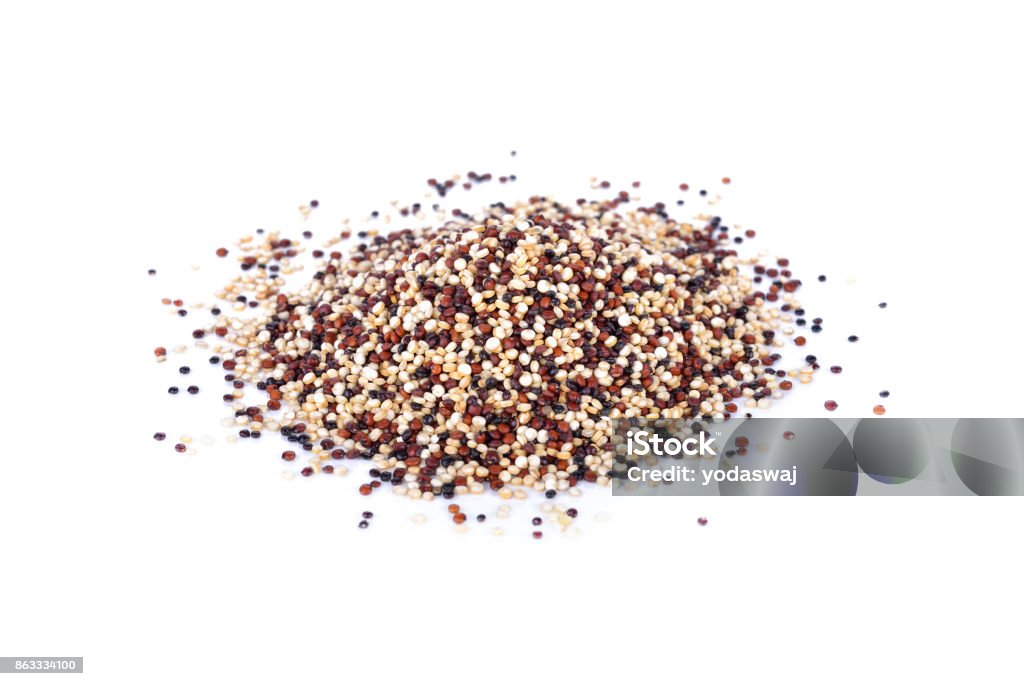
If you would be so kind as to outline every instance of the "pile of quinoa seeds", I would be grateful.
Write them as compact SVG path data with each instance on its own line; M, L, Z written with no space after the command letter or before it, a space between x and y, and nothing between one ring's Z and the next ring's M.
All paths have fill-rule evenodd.
M312 250L317 270L299 288L286 289L284 275L297 270L292 259L304 251L301 241L262 231L238 243L240 272L218 295L230 304L212 309L215 322L192 333L223 368L233 389L224 396L244 437L277 430L288 442L281 458L302 468L300 474L347 473L352 460L368 461L369 475L358 491L366 496L383 487L414 499L451 498L495 490L502 498L526 498L530 490L552 499L564 493L576 495L584 482L608 485L613 459L608 445L612 419L623 417L724 418L767 405L816 372L817 363L789 372L773 369L784 340L793 336L792 314L804 314L793 296L800 286L783 258L768 267L737 253L742 235L709 215L690 225L670 218L663 203L639 207L625 190L609 199L561 203L545 197L491 205L476 213L436 211L432 228L358 233L362 242L347 255L335 249L348 230L328 240L324 250ZM244 391L255 387L263 401L243 403ZM415 217L427 215L417 204Z

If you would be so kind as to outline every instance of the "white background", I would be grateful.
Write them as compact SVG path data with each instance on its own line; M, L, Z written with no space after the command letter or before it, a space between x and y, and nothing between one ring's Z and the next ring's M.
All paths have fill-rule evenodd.
M642 180L645 200L683 181L723 192L718 179L735 179L716 208L729 221L757 229L761 246L791 257L827 330L808 351L847 367L843 375L798 388L773 414L817 415L829 397L848 415L864 415L885 387L891 416L1019 416L1020 22L999 3L747 3L714 8L633 3L9 4L0 13L0 184L5 418L0 462L0 654L86 656L86 675L0 678L11 683L1019 682L1020 499L615 499L591 489L578 503L581 535L532 541L527 523L537 503L516 505L513 522L489 522L465 535L454 534L436 504L417 527L407 517L414 509L383 494L358 498L359 477L286 481L280 477L279 440L227 448L218 422L220 386L192 354L203 394L168 398L178 358L157 367L151 348L185 341L191 323L163 313L159 298L205 298L227 271L212 250L257 227L334 231L392 199L418 200L426 177L476 170L518 174L522 180L499 195L496 185L472 191L463 208L528 192L590 195L586 179ZM169 446L181 432L218 439L195 456L177 456ZM315 196L323 204L307 225L294 208ZM369 531L357 531L358 511L379 512ZM487 533L493 523L509 526L501 539Z

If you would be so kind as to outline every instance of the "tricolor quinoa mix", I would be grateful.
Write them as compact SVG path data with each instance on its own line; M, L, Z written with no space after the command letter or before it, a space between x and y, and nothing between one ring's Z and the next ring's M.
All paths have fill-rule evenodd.
M552 499L565 491L576 496L582 483L608 484L614 458L608 444L614 418L726 418L769 407L798 381L808 383L819 366L813 354L789 371L777 367L784 344L806 345L793 327L808 324L794 295L801 286L784 257L770 261L739 253L754 231L738 231L707 215L689 223L671 218L663 203L644 206L624 190L607 199L561 202L549 197L494 203L475 213L433 207L434 226L358 232L359 243L343 253L340 243L353 232L347 227L312 252L315 273L299 271L304 241L261 230L216 255L236 260L241 270L217 296L231 303L213 308L214 322L192 333L233 387L224 397L244 438L276 430L288 441L280 457L305 475L348 472L353 460L368 461L368 475L358 488L364 496L384 487L413 499L452 498L493 490L506 499L537 491ZM400 209L400 216L425 220L431 213L418 204ZM441 197L457 184L431 180ZM489 175L471 175L467 186L491 180ZM288 274L304 277L298 287L285 283ZM262 400L243 400L255 388ZM821 331L821 318L813 320L812 333ZM307 217L318 203L300 208Z

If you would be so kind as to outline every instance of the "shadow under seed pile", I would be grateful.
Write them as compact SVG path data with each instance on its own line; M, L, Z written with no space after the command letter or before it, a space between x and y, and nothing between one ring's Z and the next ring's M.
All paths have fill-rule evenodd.
M328 470L332 460L372 460L371 480L359 488L367 496L385 483L413 498L444 497L523 487L554 497L583 481L607 484L614 458L606 445L612 432L609 420L620 417L727 417L738 411L737 402L766 404L793 384L782 385L770 366L780 357L769 351L781 326L776 299L790 301L800 281L784 277L765 293L739 268L744 264L716 219L701 229L670 219L659 206L621 211L616 201L577 201L572 207L537 197L511 207L499 203L474 216L462 213L436 229L399 231L370 239L345 258L337 251L324 256L313 279L297 293L264 292L272 307L237 331L221 320L213 332L237 348L223 367L270 394L267 410L282 410L280 432L310 455L306 475ZM274 236L266 237L268 253L277 248Z

